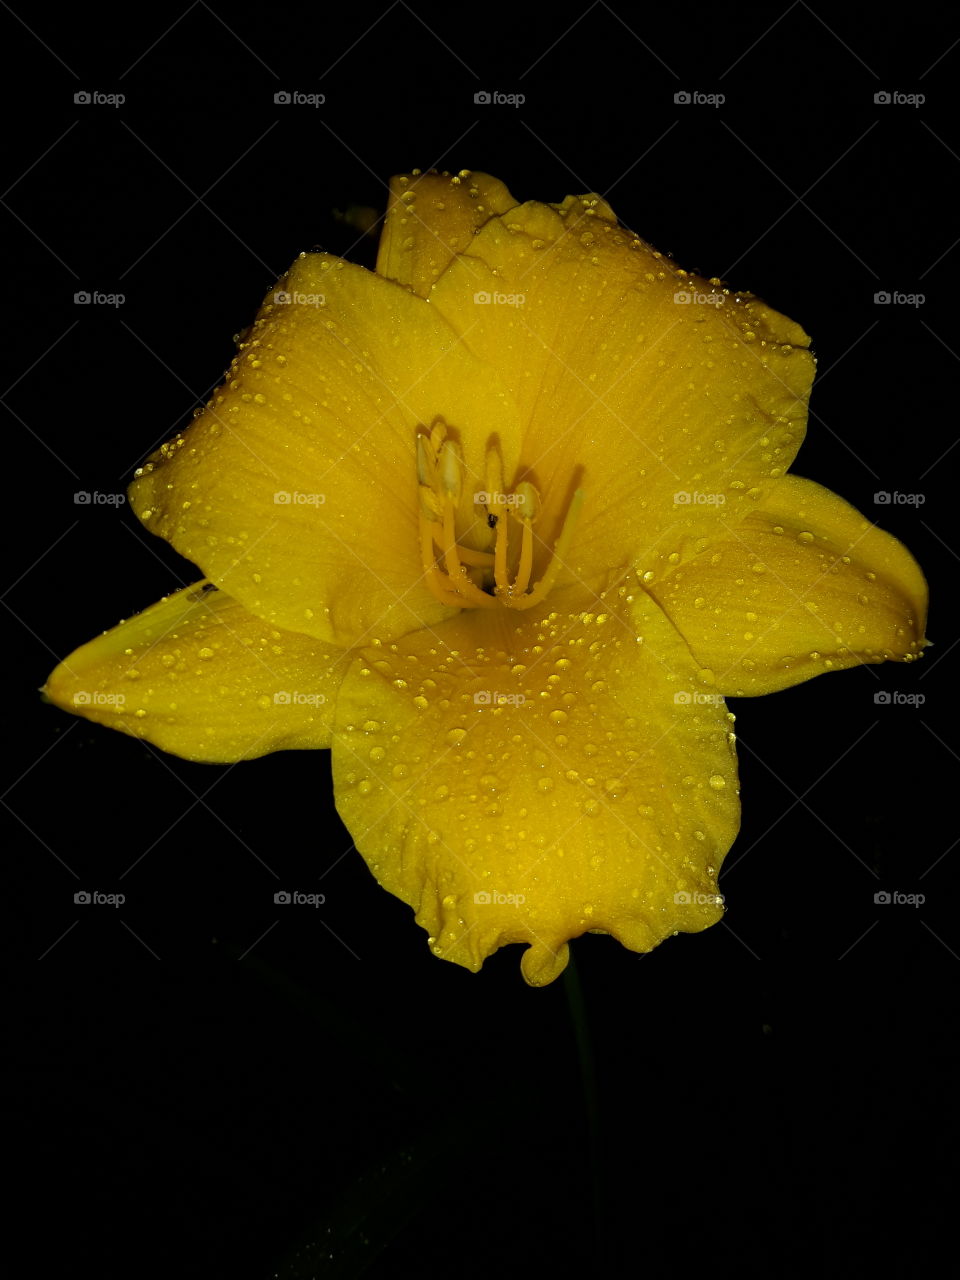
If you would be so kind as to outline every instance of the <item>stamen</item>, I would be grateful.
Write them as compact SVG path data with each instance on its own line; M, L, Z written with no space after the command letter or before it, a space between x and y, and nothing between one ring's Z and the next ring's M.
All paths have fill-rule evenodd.
M533 565L533 523L539 512L539 494L533 485L528 482L522 482L515 490L517 504L512 514L521 523L522 529L521 554L516 578L510 590L511 597L517 597L525 592L529 583Z
M485 462L485 489L488 495L501 495L503 487L503 479L502 462L498 451L492 448L487 451ZM488 502L488 510L490 505Z
M493 553L475 550L471 548L467 548L462 546L458 546L458 554L461 561L465 564L477 567L490 568L494 566L495 558Z
M459 445L455 441L447 439L443 443L439 455L439 475L442 492L450 499L455 506L459 505L462 491L462 477L463 465L462 456Z
M455 526L455 510L452 504L448 501L444 504L443 525L443 553L445 565L448 573L454 580L458 579L461 573L461 568L457 554Z
M422 483L418 487L418 493L421 517L431 523L435 523L441 519L442 513L442 506L433 488Z
M491 516L489 494L498 492L502 484L502 465L497 449L488 448L485 460L484 477L484 490L487 496L486 502L480 505L479 518L475 531L475 540L484 548L492 548L495 543L495 528L496 522Z
M446 581L436 565L431 527L426 521L421 520L420 529L421 557L425 578L432 593L443 604L457 608L463 608L463 602L460 597L446 587Z
M541 506L539 492L531 482L524 481L517 485L515 492L516 502L513 513L517 519L528 520L532 523L539 517Z
M574 527L582 505L583 492L576 491L544 572L532 588L535 546L533 526L541 514L540 494L531 482L521 481L511 495L503 492L502 463L497 449L487 449L485 467L487 521L473 524L474 538L495 546L493 552L460 546L457 540L457 516L463 492L464 461L459 443L448 436L445 423L437 418L428 435L423 431L416 437L421 559L425 578L433 594L444 605L457 608L475 607L490 608L500 605L524 610L540 603L553 586L572 539ZM515 577L511 583L509 530L514 520L520 525L521 539Z
M577 490L574 494L559 536L554 546L553 555L545 573L529 594L511 601L512 606L519 609L526 609L538 604L544 599L552 587L562 565L568 550L584 499L583 490Z
M506 593L509 589L509 582L507 572L507 527L508 521L505 512L496 516L495 567L495 585L498 593Z
M462 456L458 442L445 438L440 448L437 469L443 499L442 548L444 564L450 581L446 586L465 596L462 603L471 603L478 607L490 607L486 602L490 599L470 578L460 559L460 550L456 541L455 517L462 492L462 477L463 467Z
M433 486L435 473L434 454L429 439L423 435L417 435L417 465L418 483L422 486Z
M522 595L526 590L529 583L533 562L533 535L532 524L528 521L524 521L522 530L521 553L517 575L510 589L511 598Z

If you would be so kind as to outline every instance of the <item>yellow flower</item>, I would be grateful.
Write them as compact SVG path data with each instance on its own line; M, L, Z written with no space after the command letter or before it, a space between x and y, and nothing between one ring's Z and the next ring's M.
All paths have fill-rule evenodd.
M564 970L570 939L588 931L612 934L631 950L647 951L673 932L702 930L723 915L716 877L740 821L734 737L723 697L773 692L832 669L917 657L924 643L926 584L910 553L833 493L788 473L802 439L814 362L804 330L753 297L683 272L621 226L599 196L519 205L499 181L468 173L395 178L375 274L323 253L303 254L271 292L208 408L138 472L129 494L137 516L200 567L206 579L81 647L51 674L46 693L58 704L193 760L232 762L280 749L332 746L336 806L379 883L413 907L435 953L474 970L504 943L524 942L523 976L541 986Z

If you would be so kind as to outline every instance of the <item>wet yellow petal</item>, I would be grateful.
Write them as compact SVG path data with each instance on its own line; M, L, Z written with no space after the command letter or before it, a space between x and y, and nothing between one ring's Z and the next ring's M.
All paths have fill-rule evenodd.
M517 203L503 183L487 174L462 171L457 175L432 173L399 175L391 179L389 200L379 247L376 270L379 274L406 286L421 296L426 296L432 284L458 253L469 252L474 235L491 217L504 213Z
M433 287L429 300L462 333L466 345L496 368L517 399L525 433L520 463L543 496L547 524L567 504L572 476L587 495L566 578L595 582L599 574L637 562L656 578L695 553L696 541L742 519L791 464L804 434L813 361L803 329L750 295L727 293L720 285L686 273L616 223L608 206L594 196L568 200L558 207L526 203L487 223Z
M279 749L329 747L332 715L338 685L349 659L335 648L313 638L279 630L248 613L236 600L207 583L200 583L168 597L77 649L53 671L43 692L61 708L148 741L161 749L191 760L222 763L253 758Z
M441 416L460 440L470 490L482 485L488 439L496 434L506 465L514 465L519 442L515 408L494 374L468 353L433 307L393 283L322 253L301 257L267 299L219 391L188 430L158 451L130 490L136 514L252 612L279 626L343 645L396 635L450 615L424 584L419 545L416 431Z
M788 476L782 480L757 512L651 590L704 667L714 670L717 688L729 696L771 693L826 671L888 660L912 661L922 652L928 592L922 571L905 547L834 493L809 480Z
M462 614L436 628L360 654L340 690L333 745L336 804L359 849L382 885L412 906L436 954L476 971L485 957L507 942L526 942L523 974L533 986L551 982L566 965L568 940L590 930L611 933L630 949L646 952L675 931L698 931L720 918L715 876L739 826L736 767L729 717L720 698L703 685L683 640L649 598L639 591L635 600L616 594L592 613L569 612L570 592L552 599L554 610L519 619L502 611Z

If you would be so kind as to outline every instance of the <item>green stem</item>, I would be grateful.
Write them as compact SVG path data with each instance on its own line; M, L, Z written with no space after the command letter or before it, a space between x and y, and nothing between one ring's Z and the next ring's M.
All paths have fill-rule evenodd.
M602 1159L600 1110L594 1058L587 1019L584 996L578 970L571 950L570 958L563 977L569 1012L575 1038L583 1090L593 1201L594 1230L599 1257L596 1261L602 1264L607 1251L607 1234L604 1228L606 1215Z

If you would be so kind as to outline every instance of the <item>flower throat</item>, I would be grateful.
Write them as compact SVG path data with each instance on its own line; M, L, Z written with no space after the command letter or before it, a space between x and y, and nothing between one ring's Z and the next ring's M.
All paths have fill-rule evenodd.
M552 587L567 554L583 501L581 489L574 493L557 540L539 578L533 580L536 545L545 546L533 531L541 510L540 494L533 484L522 480L511 493L504 492L502 465L498 451L489 447L486 458L485 490L475 495L481 541L493 550L465 547L458 542L456 518L463 491L464 462L459 443L447 436L446 425L438 418L428 433L423 429L417 436L417 469L421 558L426 580L433 594L444 604L458 608L496 608L528 609L542 602Z

